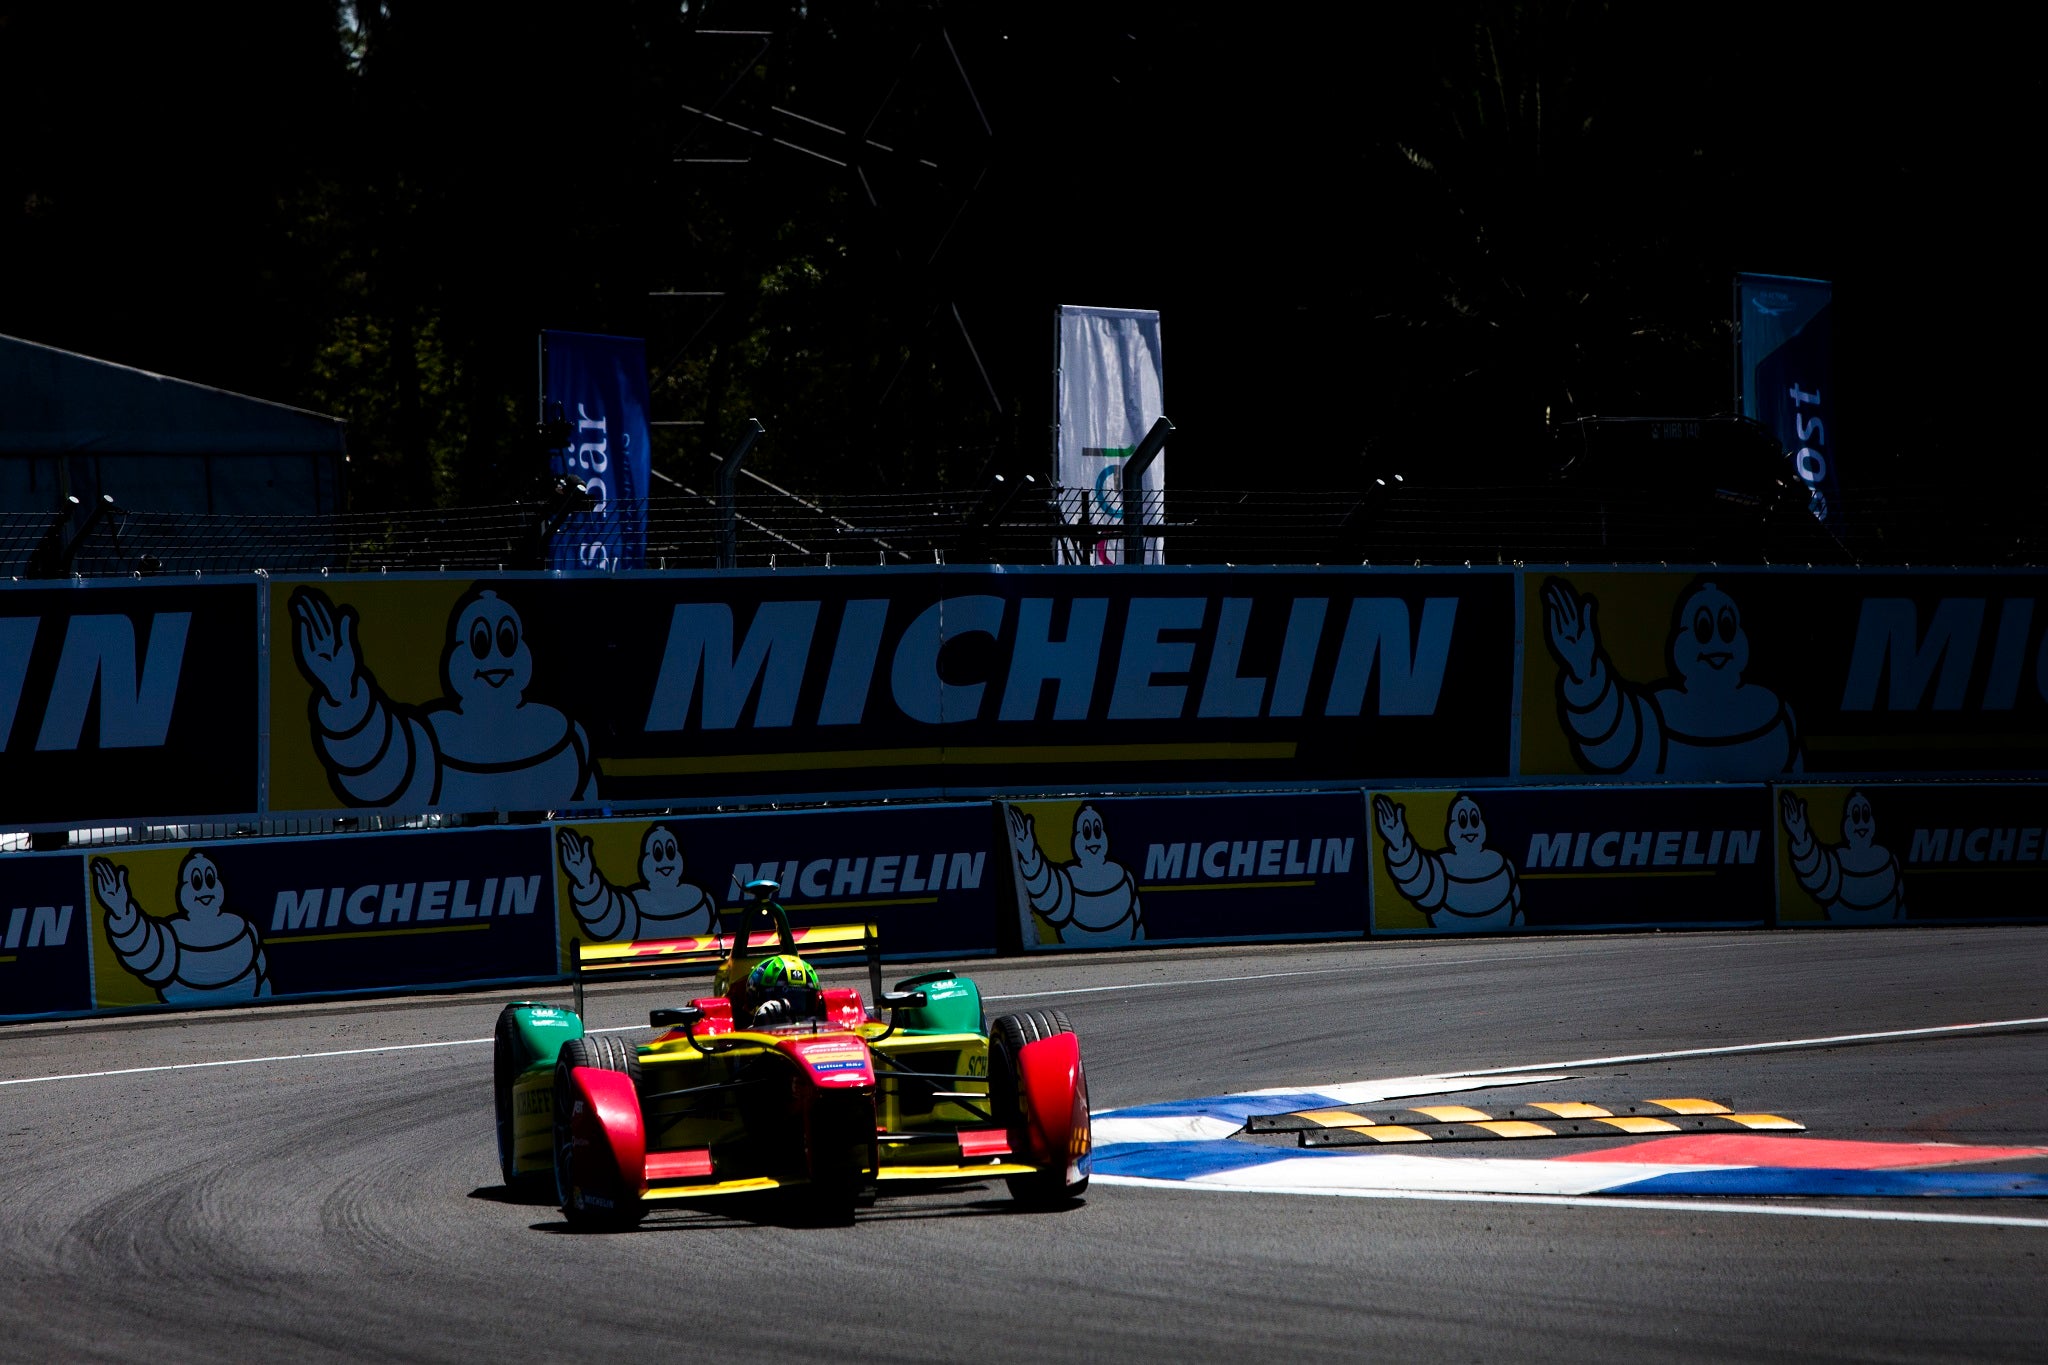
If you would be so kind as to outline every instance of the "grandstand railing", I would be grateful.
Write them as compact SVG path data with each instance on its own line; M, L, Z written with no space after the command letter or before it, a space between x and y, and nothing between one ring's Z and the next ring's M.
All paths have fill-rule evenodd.
M1852 492L1842 502L1839 536L1794 505L1768 507L1632 491L1545 487L1419 487L1412 485L1367 491L1177 490L1147 496L1134 525L1076 517L1080 499L1039 489L1029 496L952 491L792 496L775 491L734 495L735 553L740 567L991 562L1041 564L1091 557L1098 541L1117 547L1135 529L1163 545L1165 562L1177 564L1746 563L2040 565L2048 551L2038 496L1985 498L1969 489L1918 487ZM52 511L0 510L0 573L14 578L438 571L480 573L544 567L544 507L536 502L492 506L303 517L119 511L104 517L63 557L52 557ZM645 500L647 568L710 568L720 563L722 519L711 495L689 493Z

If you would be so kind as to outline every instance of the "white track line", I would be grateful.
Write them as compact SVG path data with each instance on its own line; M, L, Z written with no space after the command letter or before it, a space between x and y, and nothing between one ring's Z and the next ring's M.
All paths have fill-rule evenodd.
M2028 1218L2013 1216L1953 1214L1780 1205L1722 1203L1703 1195L1697 1202L1615 1195L1605 1196L1577 1196L1482 1194L1435 1191L1408 1191L1232 1185L1227 1192L1385 1199L1403 1199L1486 1204L1535 1204L1610 1210L1651 1210L1692 1213L1722 1213L1898 1222L2048 1228L2048 1218ZM1134 1186L1215 1194L1215 1188L1183 1181L1096 1174L1096 1184Z
M1558 1070L1707 1056L1736 1054L2048 1026L2048 1016L1890 1031L1615 1056L1484 1069L1462 1069L1441 1073L1448 1076L1511 1075L1524 1072ZM492 1043L489 1037L181 1063L55 1075L0 1079L0 1087L54 1081L88 1079L277 1062L291 1062ZM1214 979L1151 982L1035 994L1054 995L1256 980L1279 976L1325 974L1321 971L1278 973ZM635 1024L587 1029L588 1033L630 1031L646 1026ZM991 1000L1028 998L1023 996L990 996Z
M494 1039L486 1037L407 1044L394 1044L360 1048L193 1062L99 1071L4 1079L0 1079L0 1087L54 1081L88 1079L277 1062L291 1062L340 1057L360 1056L417 1050L491 1044ZM586 1034L625 1031L646 1027L640 1024L586 1029Z
M1508 1075L1520 1072L1608 1066L1664 1060L1810 1048L1966 1033L2048 1026L2048 1017L2029 1018L1766 1042L1580 1059L1485 1069L1464 1069L1451 1074L1463 1076Z
M1377 970L1414 970L1423 967L1472 965L1497 959L1475 957L1438 959L1420 963L1363 963L1332 969L1308 969L1208 978L1169 979L1084 988L1072 988L984 996L985 1001L1002 1001L1211 984L1226 984L1283 978L1355 973ZM1530 954L1517 958L1517 962L1546 958L1566 957L1572 954L1560 952L1547 954Z

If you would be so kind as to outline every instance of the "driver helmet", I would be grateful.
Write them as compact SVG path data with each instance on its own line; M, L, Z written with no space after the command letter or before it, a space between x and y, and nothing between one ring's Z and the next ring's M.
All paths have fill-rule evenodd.
M800 957L792 954L779 954L764 959L753 967L747 978L747 998L751 1007L753 1024L758 1027L795 1020L815 1014L820 982L816 971Z

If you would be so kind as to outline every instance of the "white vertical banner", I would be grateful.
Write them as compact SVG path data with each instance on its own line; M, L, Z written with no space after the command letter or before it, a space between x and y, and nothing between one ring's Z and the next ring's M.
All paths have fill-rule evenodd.
M1053 483L1062 518L1071 526L1123 525L1122 465L1163 413L1163 365L1158 311L1062 305L1058 312L1058 428ZM1120 536L1099 539L1077 536L1064 537L1056 547L1058 563L1123 563L1124 543ZM1133 510L1132 522L1158 522L1164 519L1165 456L1162 452L1142 475L1143 506ZM1164 550L1159 538L1145 539L1145 563L1164 563Z

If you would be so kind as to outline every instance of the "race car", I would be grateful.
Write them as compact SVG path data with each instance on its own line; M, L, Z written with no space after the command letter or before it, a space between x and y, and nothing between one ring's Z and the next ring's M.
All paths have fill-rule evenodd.
M609 1231L637 1225L652 1203L784 1191L811 1220L850 1222L857 1208L895 1190L1003 1178L1014 1200L1042 1208L1072 1203L1088 1188L1091 1120L1078 1039L1058 1009L1008 1014L987 1025L974 981L943 970L910 977L885 994L873 924L792 928L773 881L750 882L735 933L655 941L572 945L573 1011L531 1001L511 1002L499 1015L493 1044L497 1142L503 1180L513 1188L551 1182L572 1228ZM649 1015L660 1036L637 1046L613 1033L586 1034L582 1019L586 981L668 977L716 963L712 994ZM871 1002L854 987L823 987L809 959L865 954Z

